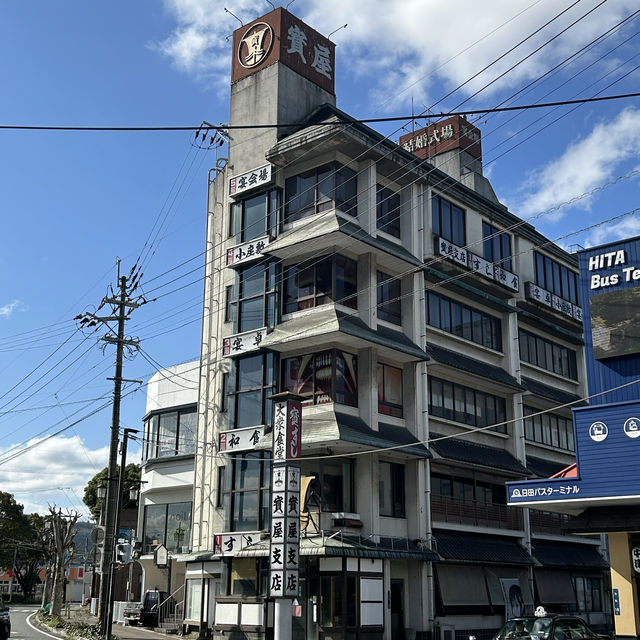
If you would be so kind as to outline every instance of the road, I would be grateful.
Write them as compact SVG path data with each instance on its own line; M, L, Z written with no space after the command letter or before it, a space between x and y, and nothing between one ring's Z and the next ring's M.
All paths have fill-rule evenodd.
M31 618L39 608L37 605L24 605L16 604L10 606L10 612L12 627L11 640L45 640L49 638L60 640L59 636L55 636L51 633L37 629ZM132 627L114 623L112 633L122 640L167 640L167 636L142 627ZM78 613L86 611L78 605L72 605L71 612L71 617L78 617Z

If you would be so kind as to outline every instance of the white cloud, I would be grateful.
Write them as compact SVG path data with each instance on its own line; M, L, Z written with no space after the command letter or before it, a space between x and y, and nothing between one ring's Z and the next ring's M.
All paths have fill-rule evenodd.
M15 300L11 302L4 305L0 306L0 317L10 318L14 311L23 309L23 304L19 300Z
M48 513L48 505L79 511L83 520L88 519L88 509L82 501L85 486L90 479L107 465L109 449L107 446L92 450L87 448L79 436L31 439L25 447L26 452L13 460L0 464L0 485L3 491L13 494L17 502L24 505L26 513L36 512L42 514ZM15 446L11 445L0 450L0 461L4 458L7 451Z
M636 214L624 219L617 223L604 225L593 230L584 240L584 246L589 247L624 239L640 235L640 215Z
M536 0L525 7L510 0L492 0L491 4L454 0L445 3L434 0L325 0L321 3L310 0L298 0L290 10L321 33L330 34L346 22L347 28L336 32L332 39L337 43L338 73L346 78L348 72L371 79L373 105L391 109L414 100L416 106L434 101L430 93L435 83L449 91L461 84L547 22L562 10L553 0ZM224 3L213 0L165 0L166 11L175 18L177 25L172 34L153 47L171 58L177 68L198 78L211 80L216 87L228 86L231 51L231 45L226 39L239 25L238 20L224 10L225 6L245 23L272 9L267 2L257 3L246 0L229 0ZM531 79L575 51L618 22L636 5L632 0L610 0L605 7L599 8L492 86L488 94L507 87L519 86L523 80ZM461 97L451 96L446 107L451 108L467 96L488 83L596 5L599 0L585 0L468 84Z
M590 191L613 177L621 165L640 153L640 110L629 108L624 110L613 120L597 123L585 137L571 144L561 156L528 175L526 183L521 187L521 199L516 203L510 203L518 215L525 218L552 208ZM585 198L575 202L574 207L588 210L592 198ZM552 218L556 220L560 218L566 207Z

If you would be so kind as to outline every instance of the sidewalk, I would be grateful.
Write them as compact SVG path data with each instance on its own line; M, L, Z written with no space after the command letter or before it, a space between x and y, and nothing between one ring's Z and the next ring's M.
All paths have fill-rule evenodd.
M131 626L116 622L112 624L112 634L123 640L148 640L159 639L166 640L178 637L174 634L158 633L152 629L139 626ZM98 620L96 616L92 615L88 606L82 606L77 603L72 603L69 610L69 619L74 622L89 624L97 624ZM66 612L63 608L62 617L67 620Z

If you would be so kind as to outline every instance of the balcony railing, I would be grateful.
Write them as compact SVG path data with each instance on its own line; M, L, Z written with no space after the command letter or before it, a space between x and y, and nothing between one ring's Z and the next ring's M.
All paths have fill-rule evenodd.
M455 524L466 524L475 526L519 530L523 530L523 518L521 509L505 506L507 505L480 502L473 500L465 500L439 495L431 495L431 511L433 520Z
M563 530L563 526L570 520L571 516L564 514L535 510L531 508L529 514L530 522L530 528L532 533L556 535L568 535Z

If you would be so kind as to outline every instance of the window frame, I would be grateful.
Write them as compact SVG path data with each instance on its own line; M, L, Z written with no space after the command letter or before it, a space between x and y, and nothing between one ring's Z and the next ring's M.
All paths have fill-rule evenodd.
M378 390L378 414L399 418L403 418L403 401L404 397L403 388L403 369L381 362L377 362ZM399 391L401 400L400 404L392 402L385 397L385 393L387 388L386 382L388 369L399 373L399 378L400 386Z
M432 193L432 232L436 235L450 242L459 247L466 247L466 210L458 206L436 193Z
M232 202L230 206L229 223L229 238L235 238L236 243L241 243L248 242L267 235L271 235L276 225L276 219L281 205L282 191L278 186L268 190L249 194L245 197ZM252 233L251 229L253 225L247 226L247 203L260 197L264 197L264 226L256 228Z
M377 230L388 234L396 238L400 239L401 235L401 225L400 221L401 211L401 193L383 185L378 183L376 186L376 226Z
M145 418L144 441L142 449L143 455L142 462L154 459L162 459L184 455L194 455L196 450L198 413L196 405L190 404L152 413ZM163 416L168 416L176 414L175 434L172 438L173 442L173 447L164 446L160 438L163 420ZM193 437L184 439L182 431L189 429L184 416L195 416L195 422L190 430Z
M376 273L377 279L377 315L378 319L388 322L397 326L402 326L402 319L401 315L402 303L402 282L400 277L390 275L378 269Z
M357 217L357 172L341 163L334 161L313 168L285 179L285 197L283 223L288 224L315 214L334 209L353 217ZM300 206L293 206L297 198L302 198ZM308 186L298 186L305 181L309 182ZM351 190L351 192L339 195L345 189ZM295 194L290 194L295 183Z
M332 402L354 407L358 407L358 386L357 355L338 349L331 349L323 351L307 353L282 359L280 369L280 383L282 391L290 391L306 398L302 401L303 405L314 405ZM345 355L350 358L353 366L352 374L355 378L352 384L353 388L349 395L344 396L350 402L343 402L337 399L340 393L337 373L339 366L339 360L343 361L344 370L348 372L349 368ZM330 356L331 378L329 388L323 387L318 381L318 373L322 373L322 369L326 369L327 364L318 363L320 358ZM298 368L298 377L289 381L286 374L288 363L298 358L303 362L302 373L304 377L300 377L301 370ZM320 380L325 380L327 375L322 375ZM298 384L288 385L289 382L295 382ZM304 390L310 386L312 391ZM321 398L329 396L325 401ZM305 358L309 359L304 363ZM342 376L342 381L346 378Z
M505 398L429 375L428 390L428 407L429 415L471 426L484 428L494 423L493 431L504 434L508 433L507 424L501 424L507 421L507 404ZM456 414L456 401L457 397L464 398L464 413L459 409ZM434 403L434 399L440 397L438 404ZM436 395L440 386L440 396ZM496 417L490 422L491 415ZM469 405L472 397L473 404ZM462 406L458 402L458 407ZM459 420L460 416L464 420Z
M482 223L483 245L483 257L490 262L508 271L512 271L512 258L511 235L488 222L483 220Z
M379 515L383 517L402 518L406 518L406 478L405 474L406 470L404 464L387 461L379 461L379 485L378 489L379 497ZM387 468L389 466L389 487L383 489L382 482L382 470ZM382 498L383 493L388 494L389 510L383 510L383 506L384 502Z
M427 325L444 331L461 338L501 353L503 352L502 335L502 319L497 317L431 290L427 290L425 300ZM459 330L455 331L457 319L459 318ZM479 319L479 325L474 321L474 317ZM448 318L449 322L443 322L443 318ZM442 311L448 307L449 311Z
M573 380L578 380L577 363L577 354L574 350L535 334L525 328L518 328L519 356L521 361L534 366L539 367L557 375ZM554 359L554 350L557 355ZM557 365L560 370L555 370Z
M265 327L274 327L277 323L277 316L278 278L279 267L276 261L270 261L251 264L237 270L234 285L225 288L225 321L233 321L234 329L239 333ZM257 280L262 276L262 284L253 291L247 292L251 284L250 278L255 276ZM255 319L247 316L252 305L257 306L260 310ZM255 309L250 312L255 314Z
M580 306L580 297L579 274L571 269L547 256L537 251L534 251L534 280L535 284L565 300Z
M152 551L154 547L152 537L150 543L147 542L148 530L148 514L153 510L160 512L162 507L164 510L164 516L159 516L163 522L163 528L162 539L158 539L158 542L165 545L169 551L179 552L179 547L187 546L191 547L191 535L193 523L193 501L184 501L180 502L153 504L145 504L143 514L143 530L142 534L143 546L143 553L148 553ZM168 540L169 528L169 507L179 508L181 505L185 505L181 508L187 508L189 516L188 525L185 530L185 534L181 544L174 544Z
M357 310L357 261L342 255L337 254L319 258L314 258L298 264L286 266L283 270L282 303L282 314L284 315L311 308L332 302ZM327 265L330 272L330 291L322 291L320 284L322 280L321 269L327 269ZM300 295L300 279L310 276L310 287L312 291L305 295ZM345 273L348 269L352 269L354 277L353 282L346 278L339 279L339 272ZM339 292L341 288L346 294L340 297ZM308 266L302 266L309 262Z

